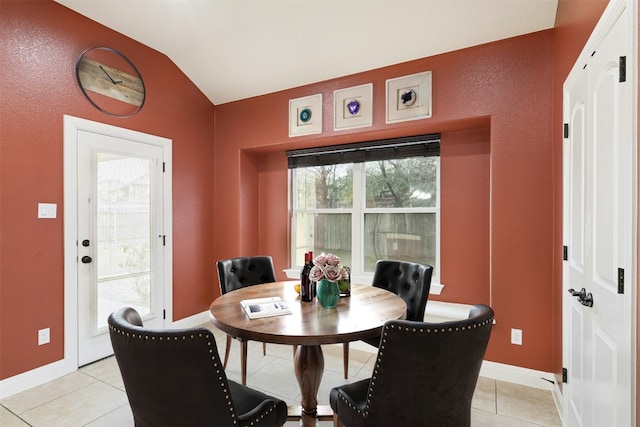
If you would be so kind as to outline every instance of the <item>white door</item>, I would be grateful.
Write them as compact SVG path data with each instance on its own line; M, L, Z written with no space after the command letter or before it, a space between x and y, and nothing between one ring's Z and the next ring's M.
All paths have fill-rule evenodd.
M595 46L590 47L588 57L574 69L565 83L564 101L566 130L564 145L564 240L565 244L564 283L564 365L567 370L567 377L564 419L567 426L630 426L634 417L633 368L632 303L634 296L633 245L635 161L631 115L632 111L632 84L625 77L621 66L628 57L630 14L623 6L615 15Z
M65 346L65 358L76 359L78 367L112 354L107 325L108 314L123 306L134 307L142 316L145 326L161 328L166 326L164 318L171 319L171 250L168 242L171 232L171 213L170 169L171 149L169 140L124 129L65 116L65 267L65 305L66 339L77 344L77 352Z

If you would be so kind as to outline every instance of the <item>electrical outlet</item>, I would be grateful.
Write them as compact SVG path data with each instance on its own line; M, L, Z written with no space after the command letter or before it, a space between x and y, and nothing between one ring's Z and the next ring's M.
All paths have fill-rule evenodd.
M50 342L50 328L46 328L44 329L38 330L38 345L42 345L47 344Z
M518 329L511 329L511 343L517 345L522 345L522 330Z

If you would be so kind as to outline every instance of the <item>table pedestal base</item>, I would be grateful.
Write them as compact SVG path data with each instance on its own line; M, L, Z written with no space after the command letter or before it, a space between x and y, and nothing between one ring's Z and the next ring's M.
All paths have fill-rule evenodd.
M317 408L316 419L320 421L333 421L333 411L329 405L319 405ZM302 407L298 405L299 406L288 406L288 421L296 420L300 420L302 412Z
M318 415L317 395L321 380L324 368L324 357L320 346L308 346L302 345L297 348L294 360L295 373L301 392L300 425L304 427L316 426ZM323 412L322 416L326 416L326 411Z

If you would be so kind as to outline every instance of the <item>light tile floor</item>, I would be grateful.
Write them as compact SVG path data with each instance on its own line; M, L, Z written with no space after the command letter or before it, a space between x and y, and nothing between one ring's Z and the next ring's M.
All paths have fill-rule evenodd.
M79 369L75 372L50 382L6 398L0 401L0 426L5 427L48 427L52 426L79 427L129 427L134 425L122 380L115 359L110 357ZM472 427L505 427L562 426L551 392L486 378L480 377L473 400ZM262 355L262 344L251 342L249 346L247 385L283 399L290 405L299 405L300 393L292 367L292 346L267 344L267 356ZM325 370L318 396L319 404L327 406L330 389L337 385L370 377L375 356L372 352L360 350L352 347L350 351L349 380L344 380L342 374L342 345L337 345L322 346L325 358ZM235 339L226 371L228 378L240 382L239 347ZM226 335L211 326L215 334L218 346L223 356ZM317 426L328 427L333 423L322 421ZM286 427L298 426L298 422L286 422Z

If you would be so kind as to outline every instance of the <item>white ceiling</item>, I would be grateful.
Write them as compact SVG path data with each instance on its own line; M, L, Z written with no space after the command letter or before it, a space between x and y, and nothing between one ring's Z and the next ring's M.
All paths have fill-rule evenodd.
M216 105L347 75L553 27L558 0L55 0L61 4L167 55L200 89Z

